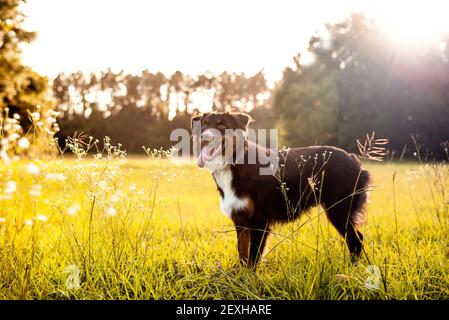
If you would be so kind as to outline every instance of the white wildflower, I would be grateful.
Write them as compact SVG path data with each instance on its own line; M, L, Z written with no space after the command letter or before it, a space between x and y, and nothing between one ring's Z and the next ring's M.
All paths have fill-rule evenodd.
M9 135L8 138L9 141L14 141L18 139L19 137L20 139L20 135L16 133L13 133Z
M110 216L115 216L117 213L116 209L112 206L109 206L105 211L106 214Z
M49 173L45 174L45 179L53 181L65 181L67 178L64 174L60 173Z
M74 203L74 204L70 206L67 210L67 214L70 216L73 216L79 213L81 209L81 205L80 207L79 203Z
M7 194L9 195L15 192L17 188L16 183L17 182L12 181L8 181L6 184L4 191L6 195Z
M18 140L18 146L23 149L27 149L30 145L30 143L28 139L29 138L23 137Z
M107 190L108 186L108 183L104 180L102 180L99 184L100 191L101 190Z
M40 174L40 170L38 166L32 162L28 164L27 168L27 172L31 174L36 176Z
M40 113L38 112L32 112L34 113L30 113L30 115L33 121L38 121L40 118Z
M6 218L4 217L0 217L0 223L5 223L6 222Z
M48 219L49 218L44 215L40 214L39 216L38 214L36 218L38 218L36 219L42 222L46 222Z
M0 160L2 160L3 161L5 165L9 165L11 161L10 157L8 155L5 150L0 150Z
M29 195L33 197L40 197L42 194L42 185L38 184L37 185L33 185L29 192Z
M33 226L34 223L32 219L25 220L25 225L29 226Z
M119 190L118 190L110 197L110 201L113 203L117 203L119 201L122 194L123 193Z

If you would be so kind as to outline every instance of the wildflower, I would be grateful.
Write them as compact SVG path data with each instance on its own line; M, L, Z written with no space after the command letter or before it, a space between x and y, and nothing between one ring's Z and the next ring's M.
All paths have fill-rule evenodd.
M114 203L118 202L120 200L121 194L122 194L120 190L118 190L110 197L110 201Z
M104 180L102 180L99 184L100 191L101 190L107 190L108 186L108 183Z
M53 181L65 181L67 178L64 174L60 173L49 173L45 174L45 179Z
M81 206L77 203L75 203L67 209L67 213L69 216L73 216L77 214L79 214L77 213L81 210Z
M34 113L30 113L30 115L33 121L38 121L40 118L40 113L38 112L32 112Z
M30 144L29 140L25 137L23 137L18 140L18 146L23 149L27 149L30 145Z
M0 223L5 223L6 222L6 218L2 217L0 217Z
M46 222L48 219L49 218L44 215L41 214L39 215L35 218L38 218L36 219L42 222Z
M29 195L33 197L40 197L42 194L41 189L42 191L42 185L38 184L37 185L33 185L30 191L29 190Z
M13 181L8 181L6 184L4 192L9 195L15 192L17 188L16 183Z
M1 150L0 148L0 160L1 160L7 165L9 165L11 161L10 157L8 155L5 150Z
M33 226L34 223L32 219L25 220L25 225L29 226Z
M105 213L110 216L115 216L117 213L116 209L112 206L110 206L106 209Z
M308 182L308 183L311 189L317 189L317 186L318 184L314 178L311 177L307 178Z
M16 133L13 133L9 135L8 138L9 141L13 141L18 139L19 137L20 139L20 135Z
M47 123L47 124L51 125L56 122L56 119L52 117L47 117L46 121Z
M129 190L132 191L134 191L136 188L135 184L130 184L129 186Z
M27 172L31 174L36 176L40 174L40 170L38 166L31 162L31 163L28 164L27 168Z

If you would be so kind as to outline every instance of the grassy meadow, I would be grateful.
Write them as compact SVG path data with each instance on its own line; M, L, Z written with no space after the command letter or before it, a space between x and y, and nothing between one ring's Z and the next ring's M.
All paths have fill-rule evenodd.
M96 159L58 159L42 162L21 160L0 168L0 299L449 299L449 166L440 164L396 163L364 163L371 172L374 180L367 212L367 220L362 230L365 236L366 255L358 265L351 265L344 241L329 224L321 209L316 207L296 223L276 227L270 245L270 251L255 272L239 266L235 233L232 223L219 209L219 195L210 174L191 163L148 158L113 159L104 157Z

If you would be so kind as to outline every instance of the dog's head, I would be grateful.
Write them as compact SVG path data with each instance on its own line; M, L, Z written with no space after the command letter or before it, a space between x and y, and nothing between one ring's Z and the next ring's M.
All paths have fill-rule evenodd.
M198 166L202 167L207 166L211 168L215 166L222 166L226 164L225 151L226 147L232 146L232 150L228 154L233 156L236 152L238 144L234 143L225 143L236 137L242 137L246 140L246 134L248 125L252 119L250 116L244 113L215 112L200 114L192 117L192 131L195 140L195 135L199 135L200 141L200 152L198 158Z

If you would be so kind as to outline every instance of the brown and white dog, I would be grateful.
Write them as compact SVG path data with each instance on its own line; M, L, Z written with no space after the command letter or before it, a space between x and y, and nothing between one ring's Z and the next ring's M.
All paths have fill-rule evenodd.
M261 175L260 170L263 165L258 159L253 163L238 161L231 162L225 161L225 148L226 138L216 141L211 140L211 131L218 131L224 135L226 129L239 129L246 133L251 118L245 113L220 113L214 112L202 114L192 117L192 128L195 121L201 121L201 150L198 157L198 166L207 168L211 171L221 197L221 210L234 222L237 233L239 258L244 265L252 267L257 264L264 252L271 229L274 224L293 221L312 206L321 205L326 212L328 219L341 235L345 238L352 260L360 256L363 246L363 236L357 227L363 219L363 208L367 198L367 190L370 180L369 172L362 169L359 161L356 156L331 146L316 146L277 151L271 151L245 139L243 151L239 152L234 146L233 152L234 160L240 157L247 157L248 150L252 147L262 154L276 152L279 171L270 175Z

